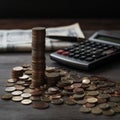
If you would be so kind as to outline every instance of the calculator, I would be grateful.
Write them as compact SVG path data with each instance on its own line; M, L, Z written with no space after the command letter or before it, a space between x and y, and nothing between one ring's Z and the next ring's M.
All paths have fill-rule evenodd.
M96 32L86 40L81 41L74 44L72 46L61 49L58 50L50 54L50 57L51 59L68 66L73 67L79 69L89 70L96 67L97 66L101 65L103 63L108 63L109 60L113 60L111 59L120 56L120 35L119 33L115 33L103 30L101 30Z

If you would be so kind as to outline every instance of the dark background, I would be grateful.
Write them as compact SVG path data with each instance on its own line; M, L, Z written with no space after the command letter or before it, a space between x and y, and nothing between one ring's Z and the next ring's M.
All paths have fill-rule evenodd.
M0 18L120 18L120 10L119 3L115 2L118 0L0 0Z

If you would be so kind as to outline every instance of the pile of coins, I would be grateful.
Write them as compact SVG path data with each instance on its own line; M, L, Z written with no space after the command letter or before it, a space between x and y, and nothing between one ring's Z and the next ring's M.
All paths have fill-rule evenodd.
M31 86L34 88L38 88L45 83L45 65L46 67L45 62L45 28L37 27L35 28L33 28L32 31L32 82Z
M64 104L72 106L75 105L79 105L80 107L79 111L83 113L89 113L93 114L98 115L102 114L108 116L114 115L118 113L120 113L120 83L116 83L107 79L107 78L102 77L98 76L81 76L77 73L73 73L69 71L58 68L50 67L46 67L46 69L45 73L49 75L51 72L51 76L47 75L47 79L48 81L45 85L35 89L31 88L32 75L32 71L30 66L26 68L25 69L25 65L23 68L24 70L23 75L19 77L17 81L15 81L11 79L8 80L7 83L5 90L8 94L4 94L1 98L4 100L11 100L16 102L20 102L25 105L32 104L32 107L38 109L47 109L51 104L55 105L59 105ZM54 78L58 80L58 81L53 82L52 81L54 81ZM49 78L50 80L51 78L51 84L49 80ZM52 74L55 73L55 75ZM59 73L59 78L58 76Z

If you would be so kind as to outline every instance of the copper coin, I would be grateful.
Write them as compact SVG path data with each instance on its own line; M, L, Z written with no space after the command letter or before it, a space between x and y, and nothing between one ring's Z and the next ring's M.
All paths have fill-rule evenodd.
M16 90L18 90L22 91L26 88L24 86L20 85L15 85Z
M40 96L32 96L29 98L33 101L42 101Z
M27 68L31 66L30 64L23 64L22 66L23 68Z
M10 100L12 98L12 94L5 94L3 95L2 95L1 99L6 100Z
M81 99L83 100L74 100L74 102L80 105L82 105L86 104L86 99Z
M36 89L33 90L31 94L33 95L31 96L38 96L42 95L42 91L41 90L36 88Z
M75 105L76 104L74 100L72 99L74 98L70 98L70 97L66 99L65 102L67 105Z
M55 105L59 105L63 104L64 100L61 98L59 99L53 99L52 98L51 103Z
M73 88L70 84L69 86L65 86L64 89L65 90L69 91L73 91Z
M32 75L32 70L26 70L24 74L28 75Z
M41 101L48 102L50 102L50 98L47 96L41 96Z
M26 82L24 81L20 81L22 80L18 81L17 80L16 84L21 85L22 85Z
M82 106L84 106L88 108L92 108L95 107L95 104L91 103L87 103Z
M28 93L32 93L33 91L33 89L27 88L26 89L25 88L23 92Z
M49 106L49 104L45 102L41 101L34 101L32 104L33 108L40 109L47 109Z
M91 113L96 114L97 115L102 113L102 111L99 107L95 107L91 109Z
M62 96L59 94L53 94L55 95L51 95L48 97L52 100L53 99L60 99Z
M82 107L81 106L80 111L84 113L89 113L91 110L91 108Z
M109 104L107 103L101 103L103 104L99 104L99 108L103 109L104 110L110 108Z
M84 89L80 88L75 88L73 91L74 93L79 94L84 94Z
M103 115L110 116L114 115L116 113L111 109L107 109L109 110L103 110Z
M82 86L82 84L80 83L74 83L70 86L73 88L78 88Z
M87 95L90 96L97 96L99 93L99 91L87 91Z

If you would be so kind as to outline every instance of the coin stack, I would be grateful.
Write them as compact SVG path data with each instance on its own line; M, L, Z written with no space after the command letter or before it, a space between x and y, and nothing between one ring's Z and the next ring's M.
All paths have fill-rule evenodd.
M46 67L45 62L45 28L43 27L36 27L32 29L32 85L30 85L34 88L38 88L42 85L44 84L45 80L45 65Z
M61 77L59 73L57 72L46 72L47 83L47 87L56 86L57 82L61 80Z
M18 78L22 76L23 74L23 67L19 66L15 67L12 69L12 78L18 80Z

